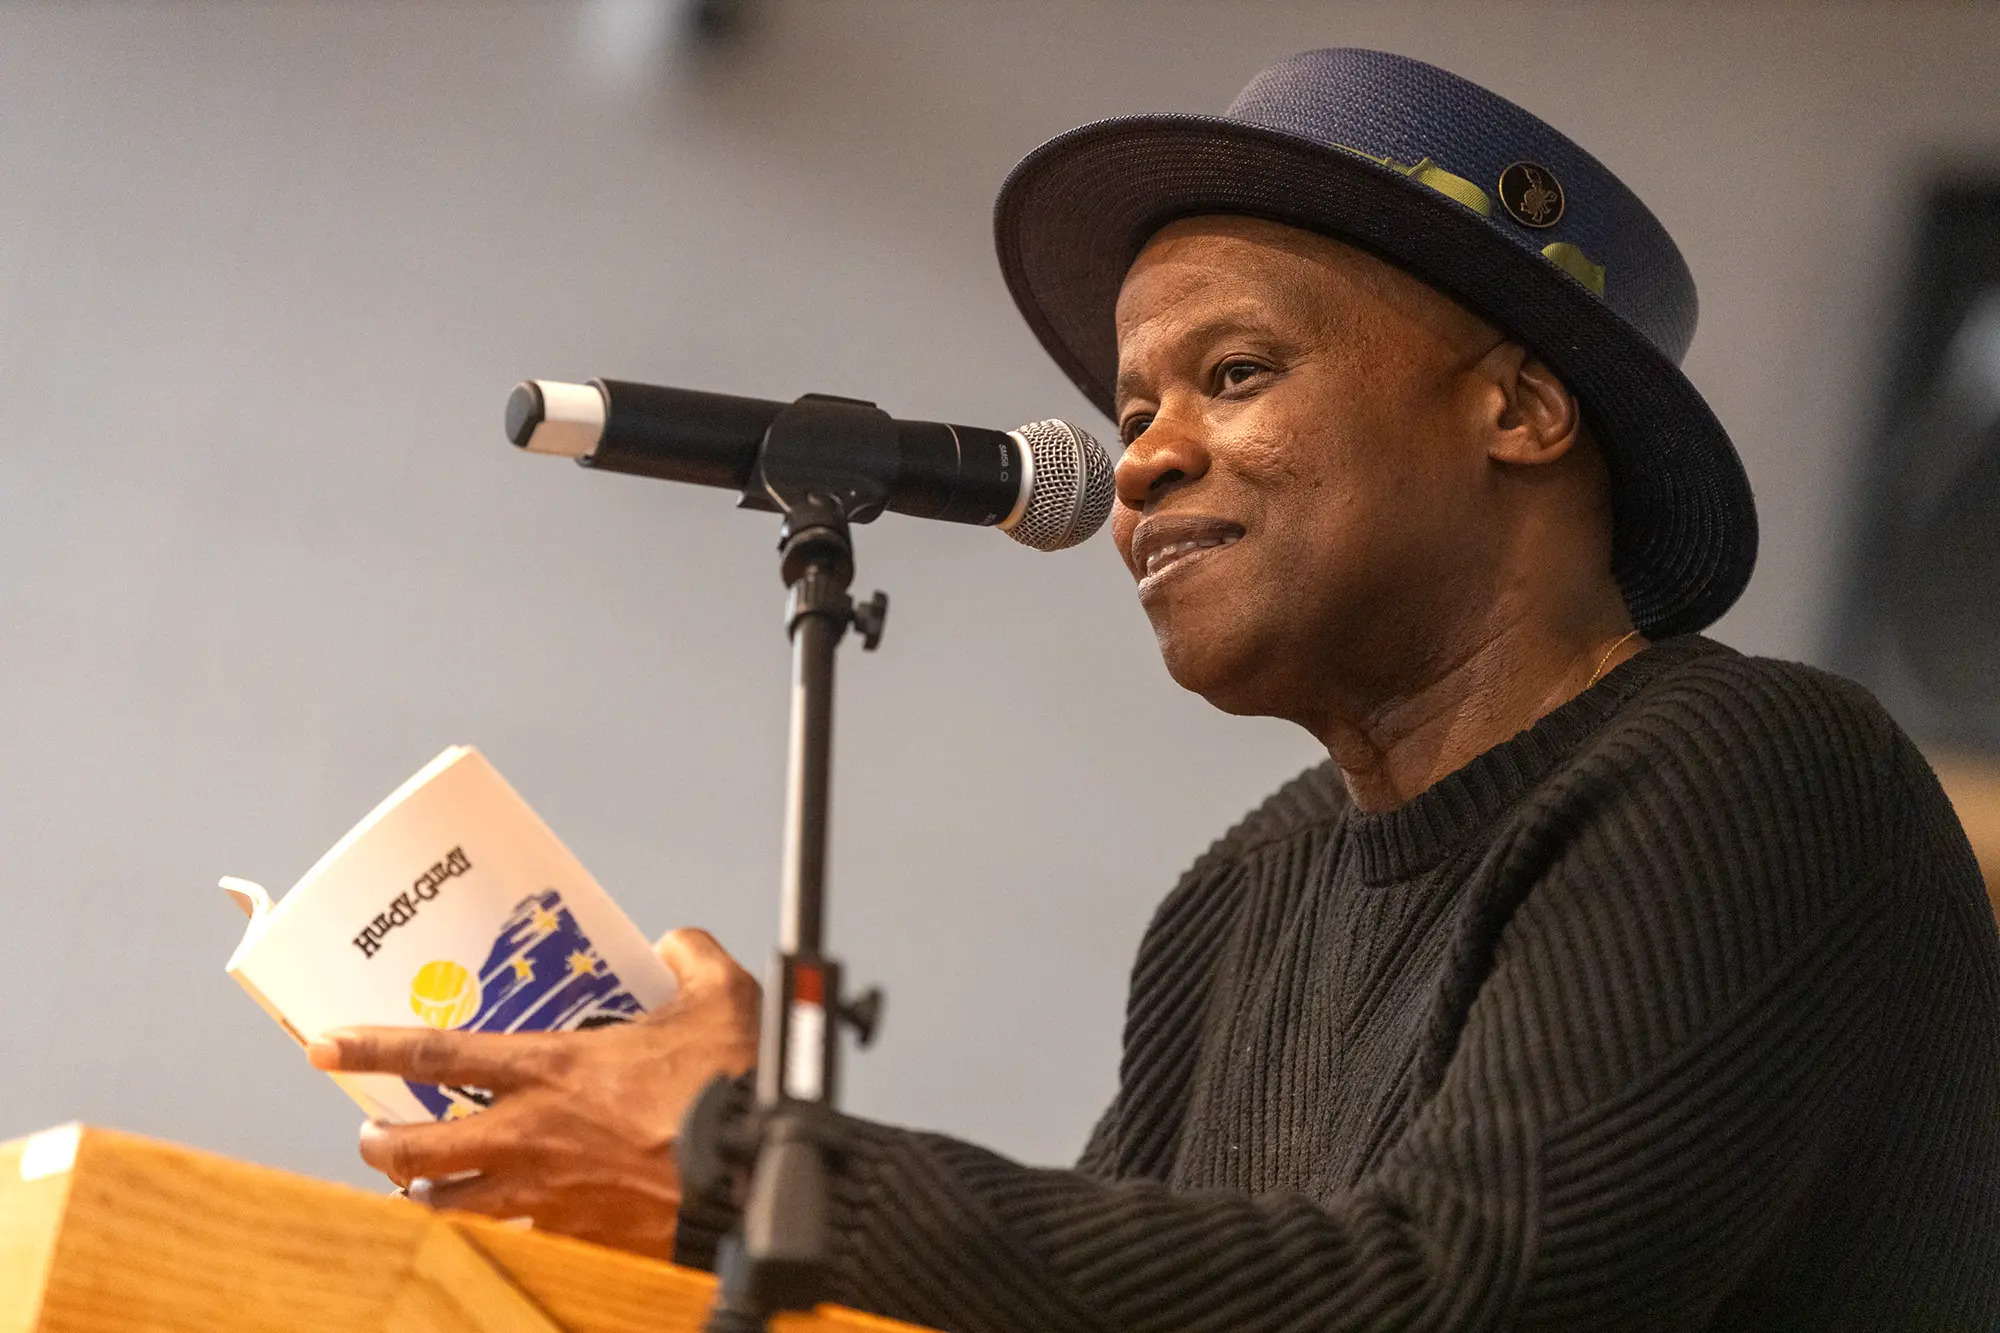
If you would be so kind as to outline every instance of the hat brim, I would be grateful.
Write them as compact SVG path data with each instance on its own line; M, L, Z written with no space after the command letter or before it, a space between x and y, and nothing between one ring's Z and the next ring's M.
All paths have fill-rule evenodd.
M1247 215L1308 229L1357 245L1398 265L1521 339L1552 366L1579 399L1607 454L1613 493L1613 570L1636 626L1652 639L1700 630L1728 610L1747 582L1755 561L1758 525L1748 479L1727 433L1678 367L1589 289L1536 253L1504 237L1496 224L1430 188L1369 159L1280 131L1219 117L1157 113L1097 122L1051 140L1024 159L1007 178L995 206L995 230L1001 268L1014 299L1043 346L1093 403L1111 417L1117 361L1113 308L1125 274L1147 239L1172 220L1198 215Z

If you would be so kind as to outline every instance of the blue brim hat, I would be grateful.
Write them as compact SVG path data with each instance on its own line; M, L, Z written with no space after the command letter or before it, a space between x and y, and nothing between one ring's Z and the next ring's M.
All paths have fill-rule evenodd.
M1728 610L1747 582L1755 561L1758 527L1749 483L1728 435L1679 367L1697 322L1694 281L1670 236L1632 192L1584 150L1528 112L1475 84L1420 61L1372 50L1332 49L1298 54L1258 74L1223 117L1158 113L1102 120L1057 137L1030 153L1006 179L996 204L996 241L1008 288L1044 347L1097 407L1112 416L1117 357L1113 312L1123 277L1148 238L1174 219L1218 213L1259 217L1329 235L1386 258L1519 338L1554 368L1580 400L1610 462L1613 508L1613 570L1636 626L1652 639L1702 629Z

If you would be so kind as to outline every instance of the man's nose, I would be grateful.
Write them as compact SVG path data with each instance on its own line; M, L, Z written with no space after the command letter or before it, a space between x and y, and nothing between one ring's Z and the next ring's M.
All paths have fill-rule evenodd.
M1184 411L1170 410L1165 404L1149 425L1125 450L1114 473L1118 499L1126 506L1142 510L1172 492L1204 475L1210 463L1202 422Z

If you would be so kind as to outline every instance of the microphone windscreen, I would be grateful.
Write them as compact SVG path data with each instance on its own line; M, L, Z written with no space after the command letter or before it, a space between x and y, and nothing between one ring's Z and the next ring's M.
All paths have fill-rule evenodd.
M1010 433L1019 442L1028 461L1029 493L1020 514L1001 528L1013 539L1037 550L1052 551L1074 546L1092 536L1107 519L1114 496L1112 465L1102 445L1086 432L1066 421L1055 419L1027 424Z

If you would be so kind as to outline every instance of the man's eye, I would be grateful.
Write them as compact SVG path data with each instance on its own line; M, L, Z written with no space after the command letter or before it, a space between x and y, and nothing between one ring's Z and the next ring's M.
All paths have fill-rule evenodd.
M1265 367L1256 362L1248 360L1232 360L1222 364L1218 372L1218 377L1223 387L1228 388L1238 387L1264 371Z
M1121 442L1128 447L1148 429L1153 419L1149 414L1135 414L1122 421L1120 429Z

